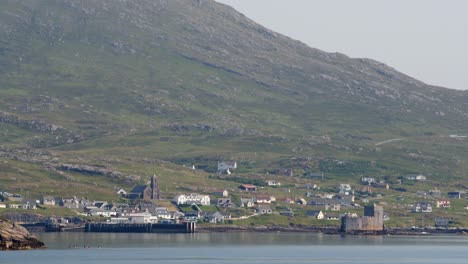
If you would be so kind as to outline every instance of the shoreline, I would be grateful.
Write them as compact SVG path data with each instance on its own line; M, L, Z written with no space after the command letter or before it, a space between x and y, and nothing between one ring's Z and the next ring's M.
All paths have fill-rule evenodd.
M437 228L389 228L382 231L365 231L341 232L339 227L333 226L326 226L322 227L318 226L294 225L295 226L270 225L258 225L254 226L232 225L197 225L195 233L273 233L277 232L298 233L322 233L328 235L367 235L371 236L376 235L414 236L446 235L468 235L468 228L453 228L449 229ZM48 233L44 227L29 227L28 230L34 233ZM82 228L58 231L56 232L85 232L84 227Z
M381 231L365 231L341 232L339 227L328 227L306 226L298 225L300 226L287 226L267 225L251 226L222 225L218 226L197 226L197 233L229 233L252 232L262 233L281 232L285 232L296 233L300 232L319 233L330 235L382 235L411 236L420 236L441 234L442 235L468 235L468 228L444 229L420 228L422 229L404 228L392 228Z

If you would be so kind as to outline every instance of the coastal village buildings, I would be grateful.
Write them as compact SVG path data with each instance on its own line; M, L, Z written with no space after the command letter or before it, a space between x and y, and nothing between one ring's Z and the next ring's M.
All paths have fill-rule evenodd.
M340 211L341 209L341 205L338 203L329 203L325 204L325 210L328 211Z
M272 208L271 207L271 206L263 204L259 205L258 205L256 209L256 213L259 214L272 214L273 212Z
M351 185L346 183L339 184L336 179L321 182L322 190L311 180L306 178L290 179L285 176L275 176L277 180L271 180L271 175L267 173L244 177L232 177L225 175L215 175L217 179L230 179L222 185L212 186L178 186L167 190L172 200L160 200L159 185L154 175L147 185L138 185L128 192L123 189L114 189L115 198L119 203L111 201L92 201L87 198L42 196L38 201L21 197L21 202L11 203L11 199L0 205L0 208L11 207L28 210L58 206L70 208L79 215L92 216L106 223L165 223L169 224L191 222L224 223L227 219L234 222L239 219L251 219L256 222L263 215L271 215L268 219L288 220L292 223L303 222L307 219L314 223L318 221L334 221L342 219L341 228L346 232L364 231L371 232L382 230L384 221L389 219L388 214L382 213L381 206L388 203L394 211L394 204L378 196L396 192L385 182L369 177L355 178L356 183L360 183L355 196ZM409 209L416 213L430 213L433 209L438 214L429 214L424 217L447 216L453 210L442 210L452 206L459 210L465 208L462 201L449 200L464 198L464 191L447 192L447 187L441 187L445 192L435 189L428 192L427 185L402 181L402 187L409 189L395 193L403 199L391 198L403 205L404 198L412 202L416 192L422 201L411 206L406 202L404 208ZM364 207L364 216L356 216L356 209ZM194 192L189 194L177 193L177 190L190 190ZM388 182L396 185L395 179L382 177ZM328 222L323 225L337 226L338 222ZM281 186L280 179L288 188L274 188ZM392 220L399 216L392 210ZM379 205L364 206L377 201ZM412 218L423 218L413 213ZM445 226L441 219L438 226ZM259 183L259 188L255 185L246 183ZM379 188L383 188L380 193L375 193ZM447 198L442 198L443 194L447 194ZM15 197L12 193L7 197ZM278 202L273 195L278 196ZM4 195L0 200L6 200ZM424 191L417 192L418 188Z
M439 199L437 200L436 201L436 207L439 208L449 208L451 207L451 203L450 200L446 199Z
M257 186L249 184L242 184L244 185L240 185L239 188L240 189L246 191L257 191Z
M229 195L229 194L228 190L224 189L220 190L217 190L212 193L214 195L212 196L219 197L228 197Z
M460 199L464 196L465 192L463 191L452 191L447 193L447 197L450 199Z
M52 196L43 196L40 200L40 202L42 205L55 206L56 202L55 203L55 198Z
M154 216L150 213L145 212L143 213L134 213L127 215L129 216L111 218L108 222L112 224L140 224L153 223L157 223L158 221L158 217Z
M193 193L192 194L186 195L184 194L178 195L174 198L174 202L178 205L188 204L205 205L210 205L210 198L208 195L204 195Z
M255 201L258 204L271 204L272 202L272 198L269 196L256 196Z
M338 189L338 193L340 194L351 195L352 193L352 186L351 188L350 184L340 184Z
M412 211L416 213L431 213L432 211L432 207L431 203L427 202L419 202L415 204L414 203Z
M281 186L281 183L277 181L273 180L270 180L266 181L266 184L269 186Z
M427 179L427 177L423 175L419 174L416 174L412 175L408 175L406 176L406 180L415 181L426 181Z
M37 208L37 201L34 199L24 199L21 203L21 208L25 210L36 210Z
M441 198L442 196L442 192L440 190L436 189L432 190L429 191L429 195L430 195L435 198Z
M306 211L305 214L307 217L312 217L319 220L323 220L325 217L324 213L322 211L318 210L312 210L310 211Z
M234 205L234 204L230 198L219 198L217 201L217 206L220 207L226 208L231 207Z
M115 193L124 197L128 195L128 194L124 189L120 189Z
M361 179L361 183L369 185L376 182L377 181L373 178L369 177L362 177Z
M251 198L241 198L241 207L243 207L250 208L255 206L254 200Z

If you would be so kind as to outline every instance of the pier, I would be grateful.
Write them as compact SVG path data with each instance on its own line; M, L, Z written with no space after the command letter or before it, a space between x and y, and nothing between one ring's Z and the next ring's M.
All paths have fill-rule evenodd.
M98 223L87 223L85 226L85 232L96 232L119 233L195 233L196 229L196 222L186 222L188 223L176 224L156 224L152 223L140 224L120 224Z

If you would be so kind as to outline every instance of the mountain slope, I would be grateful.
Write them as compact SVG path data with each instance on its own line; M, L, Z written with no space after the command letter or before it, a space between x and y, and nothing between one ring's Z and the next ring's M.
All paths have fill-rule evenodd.
M417 172L443 175L447 177L463 177L466 143L464 138L453 138L448 135L467 133L468 93L427 85L378 62L368 59L353 59L341 54L323 52L262 27L231 8L210 0L119 0L86 1L82 0L8 0L0 2L0 135L3 157L8 158L19 149L38 148L48 153L49 159L37 161L42 165L56 167L62 162L105 165L105 159L124 160L138 164L144 159L160 159L182 164L196 163L211 172L217 159L239 159L246 165L243 170L260 172L273 168L299 168L306 171L326 170L332 173L406 173ZM338 159L361 164L359 170L330 168ZM405 139L381 145L377 143L397 138ZM24 161L35 160L28 154Z

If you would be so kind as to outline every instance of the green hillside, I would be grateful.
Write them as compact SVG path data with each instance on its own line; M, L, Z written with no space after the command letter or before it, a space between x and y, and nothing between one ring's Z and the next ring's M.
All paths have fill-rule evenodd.
M9 0L0 2L0 188L34 195L46 193L86 195L92 197L112 198L114 188L128 188L156 173L168 197L188 186L201 190L227 186L235 188L236 182L209 179L218 160L238 160L240 165L237 174L254 178L283 169L294 169L298 181L309 172L323 171L333 179L357 179L362 175L378 176L423 173L438 183L466 184L468 139L449 135L468 135L468 93L429 86L380 63L367 59L353 59L341 54L322 52L264 28L232 9L213 1L171 0L153 1ZM110 173L70 172L64 164L104 169ZM194 172L182 166L193 164L200 169Z

